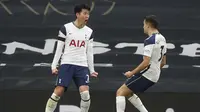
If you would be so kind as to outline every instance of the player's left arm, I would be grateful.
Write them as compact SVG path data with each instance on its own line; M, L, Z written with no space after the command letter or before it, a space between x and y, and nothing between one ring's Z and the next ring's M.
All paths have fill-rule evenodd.
M150 61L150 57L146 56L145 57L144 55L143 60L134 70L126 72L125 75L128 77L130 77L137 73L138 73L143 70L147 68L149 65Z
M143 60L136 68L131 71L129 71L125 73L126 77L128 77L128 78L132 76L137 73L141 72L142 71L148 67L150 63L150 60L154 46L155 42L154 42L151 40L145 40L145 45L144 49Z
M91 76L97 77L98 73L96 71L95 73L94 66L94 61L93 48L93 36L91 36L88 42L87 49L87 53L86 51L87 54L88 66Z

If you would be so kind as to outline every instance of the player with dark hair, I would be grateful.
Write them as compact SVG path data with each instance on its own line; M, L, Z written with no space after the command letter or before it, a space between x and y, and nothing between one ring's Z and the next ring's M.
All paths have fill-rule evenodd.
M148 112L138 96L136 94L144 92L146 90L153 85L159 80L161 68L166 64L166 56L167 46L165 37L159 33L158 28L159 23L155 15L145 16L143 23L144 24L143 29L144 29L144 33L148 35L148 37L144 42L144 49L143 60L141 64L131 71L126 72L124 75L128 78L126 82L117 90L116 97L116 108L117 112L124 112L125 110L126 100L125 102L125 97L127 97L130 102L141 112Z
M76 16L76 20L73 22L68 23L62 26L59 31L58 38L57 47L55 55L52 64L51 68L53 74L58 74L56 84L56 86L53 93L47 102L45 112L52 112L56 109L57 103L62 95L63 95L64 91L66 91L72 80L74 81L76 85L79 90L81 98L80 106L81 110L81 112L88 112L90 106L90 102L89 85L88 87L89 79L89 74L92 76L97 77L98 73L94 71L93 52L93 35L92 37L93 30L87 26L86 25L87 22L89 18L90 11L90 7L84 4L79 4L81 5L76 5L74 9L74 12ZM61 67L60 65L58 70L57 66L60 59L61 59Z

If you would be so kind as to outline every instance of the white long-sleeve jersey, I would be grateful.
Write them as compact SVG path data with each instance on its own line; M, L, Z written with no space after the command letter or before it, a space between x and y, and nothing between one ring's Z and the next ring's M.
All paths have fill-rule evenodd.
M54 69L56 68L60 59L61 59L61 65L64 64L70 64L88 67L90 72L91 73L92 73L96 70L94 70L93 47L93 35L92 37L93 30L87 26L82 27L84 28L79 28L75 26L73 22L71 22L66 24L59 30L57 47L56 51L52 64L51 68Z

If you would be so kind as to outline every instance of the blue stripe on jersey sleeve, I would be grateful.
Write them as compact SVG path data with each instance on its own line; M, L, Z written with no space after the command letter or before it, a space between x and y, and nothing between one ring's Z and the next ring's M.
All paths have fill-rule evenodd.
M60 28L60 30L66 37L67 32L66 34L66 29L64 25Z
M155 37L156 35L154 33L153 35L144 41L144 46L152 44L155 44Z
M65 38L60 37L56 38L61 41L65 42Z
M89 39L90 40L94 38L94 33L92 33Z

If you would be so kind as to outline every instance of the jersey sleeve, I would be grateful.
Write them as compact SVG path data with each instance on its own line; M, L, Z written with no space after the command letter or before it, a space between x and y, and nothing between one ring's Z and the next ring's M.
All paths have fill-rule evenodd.
M93 40L94 38L94 33L92 33L89 39L89 40Z
M51 67L53 69L55 69L57 66L62 54L62 51L64 47L64 43L67 36L67 34L65 26L63 25L60 29L58 35L57 40L58 38L57 45L57 46L53 61Z
M153 49L155 44L155 35L152 36L144 41L144 54L142 55L150 57L152 56Z
M87 54L88 66L90 73L91 73L95 72L94 67L94 62L93 49L93 41L94 37L93 34L92 34L89 39L87 47Z
M67 36L66 26L65 28L64 24L60 29L58 35L58 40L63 41L64 42Z
M57 46L56 50L53 61L51 67L52 69L56 69L59 61L62 54L62 51L64 46L64 42L60 41L57 41Z

